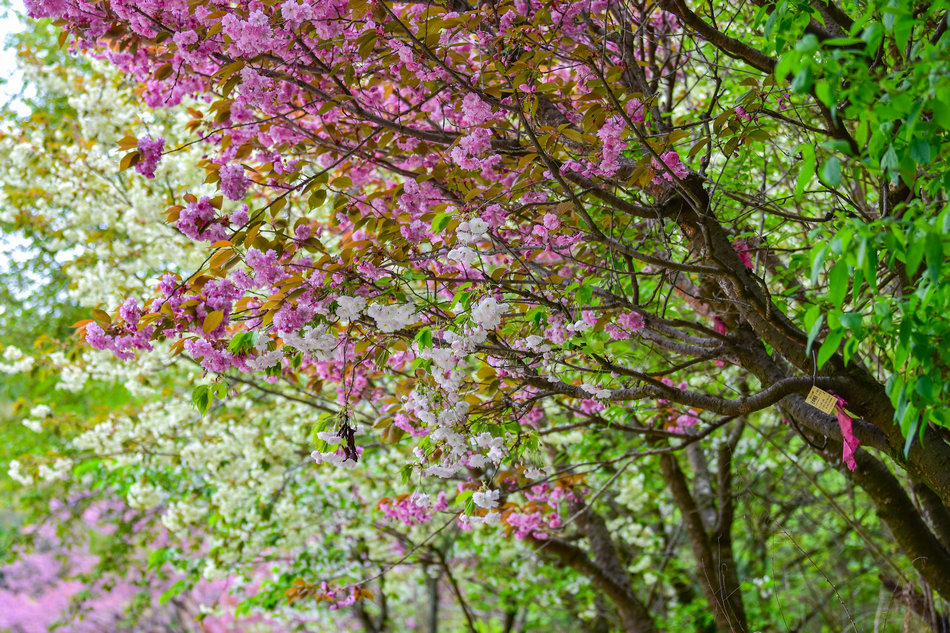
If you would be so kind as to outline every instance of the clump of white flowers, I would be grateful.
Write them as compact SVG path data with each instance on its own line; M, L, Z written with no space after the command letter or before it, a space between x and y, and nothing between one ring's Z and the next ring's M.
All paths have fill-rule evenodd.
M501 322L501 318L507 310L509 306L505 303L497 301L493 296L483 297L479 302L472 310L472 318L475 323L486 330L491 330L498 326Z
M458 246L449 251L448 256L449 261L455 261L467 266L471 265L477 257L476 252L471 248L467 246Z
M32 407L29 413L30 417L23 420L22 421L23 426L33 431L38 433L42 431L43 420L51 415L52 411L49 406L41 404Z
M581 389L599 399L605 399L609 398L612 392L610 389L603 388L599 386L585 382L581 385Z
M23 485L31 485L35 482L33 476L23 470L23 465L17 460L11 460L8 466L7 475L13 480Z
M481 508L490 509L497 507L500 494L498 490L490 490L482 492L476 492L472 495L472 499L475 504Z
M339 344L339 340L323 327L306 326L301 333L286 331L278 332L284 343L293 347L304 354L308 354L318 360L326 360Z
M30 371L35 363L34 358L24 355L20 349L14 346L7 346L3 352L3 359L7 363L0 363L0 373L5 373L12 374Z
M479 218L461 222L456 230L456 237L460 243L467 244L475 242L481 239L488 230L489 226L487 222Z
M350 297L344 295L336 298L337 308L335 314L338 321L352 321L358 318L365 308L367 303L365 298L361 296Z
M399 304L383 305L375 304L366 309L366 314L374 319L379 330L384 333L391 333L404 328L411 324L415 321L415 307L411 304Z
M71 471L73 463L69 460L64 458L57 458L52 466L45 464L40 465L38 469L38 475L41 480L48 482L66 479Z

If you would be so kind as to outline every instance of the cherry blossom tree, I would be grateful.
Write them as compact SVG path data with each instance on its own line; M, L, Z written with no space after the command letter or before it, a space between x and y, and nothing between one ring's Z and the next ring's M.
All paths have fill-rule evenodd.
M598 620L625 631L657 631L658 589L635 564L637 536L618 531L631 505L617 504L615 490L643 472L673 505L660 511L657 532L668 536L678 516L692 556L694 582L716 631L751 631L749 588L734 548L738 474L756 462L749 438L788 459L871 551L891 566L881 583L938 631L945 621L930 594L950 600L950 469L945 361L935 352L948 329L946 155L950 93L946 3L793 1L732 6L664 0L656 4L614 0L393 2L364 0L241 2L30 0L31 16L54 19L72 50L109 62L137 83L143 109L186 108L188 140L132 130L118 141L118 166L154 183L181 154L197 150L205 186L169 188L166 224L204 248L202 261L161 276L151 296L133 295L78 326L87 345L130 362L165 349L204 375L190 397L201 418L186 429L184 403L151 405L137 420L113 419L76 439L79 449L111 455L144 419L175 431L160 440L170 447L191 433L189 447L165 465L201 476L269 481L271 502L210 487L192 499L162 499L169 489L145 480L132 493L146 506L167 503L166 526L180 532L191 523L219 525L211 573L237 560L227 538L253 543L252 555L295 556L274 592L350 610L368 631L386 629L390 606L381 579L409 560L449 583L463 627L478 629L456 571L474 563L448 545L428 547L444 528L509 538L543 562L532 573L552 573L550 563L569 568L591 588ZM880 521L870 532L810 474L811 462L857 487ZM380 565L380 552L393 523L406 558ZM329 525L316 552L307 511ZM881 549L881 529L890 532L903 556L898 561ZM347 534L372 505L382 519ZM306 469L328 474L316 484L295 474ZM230 423L243 408L254 424Z

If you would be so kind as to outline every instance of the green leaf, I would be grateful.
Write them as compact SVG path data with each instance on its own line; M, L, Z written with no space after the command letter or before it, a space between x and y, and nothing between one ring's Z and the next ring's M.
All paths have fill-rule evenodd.
M457 305L460 304L467 309L471 303L472 295L471 291L466 290L464 291L460 291L456 293L453 299L453 305Z
M847 141L839 139L835 139L833 140L826 140L820 144L821 147L831 152L836 152L848 155L851 155L851 148Z
M822 168L822 176L827 185L831 187L836 187L840 185L841 179L841 161L836 157L833 156L826 160Z
M163 605L167 603L170 599L179 595L184 592L187 587L187 582L184 580L180 580L176 582L160 596L159 603Z
M806 34L795 44L795 50L803 53L810 54L817 50L819 46L818 38L812 34Z
M891 145L886 152L885 152L880 161L880 166L882 170L892 171L897 169L899 164L899 160L895 150Z
M849 268L844 261L839 261L832 269L829 275L828 295L829 299L836 308L840 308L843 302L848 290L850 278Z
M100 465L100 460L96 459L88 459L90 460L85 460L78 464L73 470L73 477L80 480L86 473L92 473L97 470Z
M854 37L846 37L844 38L834 38L823 40L822 45L825 47L844 47L862 43L862 40Z
M528 311L525 315L526 321L532 322L537 326L541 326L542 323L546 321L546 309L539 306Z
M773 10L769 16L764 29L764 36L768 41L770 38L771 32L777 22L780 13L778 9Z
M418 343L421 349L426 349L432 347L433 339L433 335L431 329L427 327L425 327L418 332L414 340Z
M867 27L863 29L860 36L863 41L866 42L865 50L866 54L872 54L877 48L880 42L883 38L883 32L884 30L880 22L872 21Z
M858 263L871 290L875 291L877 287L877 252L872 241L865 236L861 236L859 243L857 258Z
M929 401L933 401L933 383L929 375L922 375L917 377L916 387L916 391L920 396Z
M926 140L919 138L914 138L909 147L909 155L915 162L921 165L927 165L930 161L930 145Z
M842 352L843 359L846 366L849 364L851 359L857 351L859 341L857 338L849 337L845 342Z
M819 369L834 355L844 336L845 330L840 329L830 332L821 346L817 355L817 367Z
M577 297L579 305L586 306L590 306L593 296L593 291L591 287L584 285L577 289Z
M915 275L924 255L925 241L916 236L911 238L911 242L910 247L905 257L905 265L908 275Z
M315 209L323 205L327 198L327 194L326 190L320 189L311 195L308 201L309 209Z
M159 548L150 553L147 560L147 570L152 571L150 570L159 569L165 562L168 551L168 548Z
M950 130L950 101L946 98L942 98L928 102L928 109L933 112L934 121L941 127L946 130Z
M824 322L824 315L819 315L818 317L812 325L809 331L806 350L806 354L810 355L812 346L819 333Z
M900 374L894 373L889 376L885 384L885 392L891 400L892 406L896 409L898 405L899 394L903 392L904 388L904 381Z
M905 459L909 457L910 448L912 448L915 437L921 428L920 423L921 419L918 411L913 405L907 405L900 419L900 428L905 437L904 452Z
M834 97L830 82L822 81L815 85L815 94L821 102L830 108L834 103Z
M939 275L943 261L943 245L940 236L936 233L931 232L927 234L924 248L928 274L932 282L936 283L939 279Z
M905 460L909 458L909 453L913 443L915 432L914 424L911 424L906 437L903 451Z
M884 13L883 17L882 22L886 31L890 33L893 29L897 16L897 14L891 11L889 11Z
M798 72L792 82L791 87L792 92L799 94L806 94L810 93L813 83L813 74L810 63Z
M782 56L775 68L775 77L777 81L784 82L786 78L800 62L802 55L800 52L794 50L790 50Z
M432 227L433 233L441 233L448 225L452 218L452 214L448 213L440 213L433 219L432 223Z
M803 323L805 328L810 329L813 324L819 317L821 313L821 305L812 305L806 312L803 318Z
M199 412L204 415L209 411L213 400L211 391L209 385L200 385L193 390L192 397L193 403Z
M911 33L915 25L915 21L911 15L899 15L894 23L893 30L895 39L900 49L902 55L907 47ZM884 14L887 16L892 14Z
M228 346L228 351L235 355L245 353L251 350L254 345L254 334L251 332L241 332L234 336Z
M811 180L815 172L816 162L814 150L812 146L801 144L798 148L801 152L803 157L801 170L797 179L794 194L796 201L801 201L804 190L807 185Z
M814 258L812 262L811 273L811 282L816 283L817 282L825 260L829 250L829 245L826 243L816 251L813 251L814 255Z
M855 335L860 337L863 332L863 315L859 312L846 312L841 315L840 320L842 325L849 330L855 333Z

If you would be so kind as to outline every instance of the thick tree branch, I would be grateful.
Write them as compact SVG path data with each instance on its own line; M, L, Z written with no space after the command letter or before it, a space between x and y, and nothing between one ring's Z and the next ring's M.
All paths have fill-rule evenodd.
M729 56L738 60L744 61L755 68L769 74L773 72L776 64L775 60L762 52L736 39L726 35L707 23L686 6L685 0L660 0L660 6L678 16L683 23L703 39L709 42Z
M529 536L528 540L537 547L538 553L554 556L561 562L587 577L614 605L618 612L625 633L658 633L652 618L646 608L633 593L627 581L616 578L591 560L586 552L578 547L556 538L540 539Z
M693 551L699 567L700 584L714 616L718 633L742 633L748 630L745 613L732 559L731 546L728 542L710 543L710 532L705 527L701 509L692 493L675 455L665 454L659 457L663 475L683 518ZM722 548L715 552L716 547Z

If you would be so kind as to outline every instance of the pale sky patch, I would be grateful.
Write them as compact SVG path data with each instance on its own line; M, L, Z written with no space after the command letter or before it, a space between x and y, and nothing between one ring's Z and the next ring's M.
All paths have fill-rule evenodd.
M25 16L25 9L22 0L11 0L10 8L4 7L0 8L0 60L0 77L5 81L0 87L0 103L7 103L19 95L23 87L22 74L18 70L16 64L16 51L7 46L7 40L11 34L22 32L26 27L19 15ZM25 105L15 102L11 104L19 114L26 114L28 111Z

